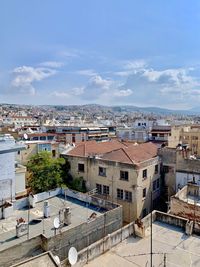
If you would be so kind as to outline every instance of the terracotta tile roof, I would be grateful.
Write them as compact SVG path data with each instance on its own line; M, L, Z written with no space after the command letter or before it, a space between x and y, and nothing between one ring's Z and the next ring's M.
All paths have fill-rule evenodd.
M112 140L112 141L101 142L91 141L81 142L83 143L77 144L77 145L74 149L70 151L67 155L74 156L86 157L92 155L101 155L124 147L124 148L129 146L127 145L126 145L121 142L116 140Z
M111 161L126 163L131 164L138 164L141 162L148 160L157 156L157 152L158 148L157 145L154 144L150 142L142 144L137 145L129 143L128 145L115 140L114 141L110 141L106 142L98 143L95 141L84 142L84 143L78 145L74 149L67 153L67 155L72 156L86 157L89 156L96 155L103 159Z
M133 164L138 164L145 161L155 157L157 156L157 151L158 149L156 145L150 142L142 144L134 145L124 148L122 148L116 151L114 151L104 154L102 158L105 159L109 160L114 161Z

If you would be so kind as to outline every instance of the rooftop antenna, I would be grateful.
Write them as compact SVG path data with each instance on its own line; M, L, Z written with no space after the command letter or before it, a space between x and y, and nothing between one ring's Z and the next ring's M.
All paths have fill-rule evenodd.
M54 226L55 234L56 236L56 231L60 226L60 221L58 217L55 217L54 220Z
M23 136L26 141L28 138L28 136L25 132Z
M77 261L78 257L78 253L75 247L71 247L69 250L68 254L68 258L69 262L71 265L75 265Z

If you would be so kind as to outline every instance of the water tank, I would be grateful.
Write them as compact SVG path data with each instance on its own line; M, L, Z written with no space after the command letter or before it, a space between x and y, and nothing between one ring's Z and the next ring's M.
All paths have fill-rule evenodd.
M29 195L29 199L28 197L30 207L34 208L36 205L36 196L34 196L31 192Z
M50 208L48 200L47 200L45 201L44 202L44 217L46 218L50 217Z
M70 225L71 223L71 212L69 207L67 207L64 211L64 224L66 225Z

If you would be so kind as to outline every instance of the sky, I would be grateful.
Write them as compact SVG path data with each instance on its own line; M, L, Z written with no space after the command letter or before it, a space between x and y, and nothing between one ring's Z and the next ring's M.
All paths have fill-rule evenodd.
M47 104L60 105L83 104L93 103L107 105L123 105L154 106L175 109L188 109L199 106L200 100L200 0L171 0L167 1L153 0L70 0L0 0L0 103L32 104L36 105Z

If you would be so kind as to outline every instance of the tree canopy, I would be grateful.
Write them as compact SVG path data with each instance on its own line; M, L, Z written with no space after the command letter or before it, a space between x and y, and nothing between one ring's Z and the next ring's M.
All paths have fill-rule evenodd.
M27 169L30 174L28 181L29 186L30 186L35 193L37 193L50 190L60 186L63 182L63 165L65 165L65 161L63 158L59 158L55 159L51 157L51 153L50 153L46 151L42 151L37 154L32 156L29 161L27 165Z

